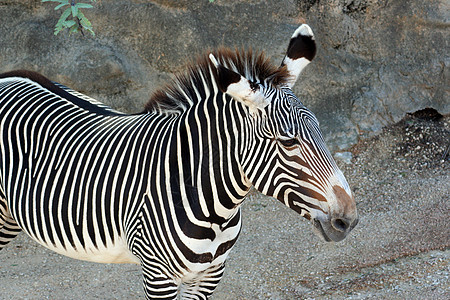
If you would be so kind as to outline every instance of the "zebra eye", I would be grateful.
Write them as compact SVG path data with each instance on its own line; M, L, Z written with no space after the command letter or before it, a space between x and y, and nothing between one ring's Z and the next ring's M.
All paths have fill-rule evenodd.
M285 140L279 139L279 141L283 146L288 147L292 147L296 145L299 145L299 143L298 139L294 138Z

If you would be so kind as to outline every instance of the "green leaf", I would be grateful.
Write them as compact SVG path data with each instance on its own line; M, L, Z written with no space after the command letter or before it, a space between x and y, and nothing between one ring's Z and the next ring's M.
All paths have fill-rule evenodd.
M69 31L70 33L74 33L80 31L80 29L77 23L74 24L74 25L70 27Z
M83 27L87 29L89 28L92 29L92 25L90 21L86 19L80 19L80 22Z
M90 4L82 3L79 3L75 4L75 7L80 8L92 8L94 7Z
M92 36L96 37L95 36L95 35L94 31L90 28L85 28L86 30L92 34Z
M66 9L62 14L58 21L58 23L66 21L66 20L71 13L71 9L70 7Z
M69 20L64 22L63 21L63 26L67 28L71 27L77 23L73 20Z
M87 27L92 28L92 25L90 21L86 18L84 14L80 12L78 16L79 20L83 27L87 28L89 28Z
M83 26L84 27L88 28L92 28L92 24L91 23L86 17L82 17L80 20L80 22Z
M55 7L54 10L57 10L62 7L69 4L67 0L66 2L68 3L62 3Z
M55 35L56 35L62 30L62 26L61 28L59 27L55 27L54 34Z
M95 34L92 28L92 24L91 23L85 16L82 12L79 12L78 18L79 18L81 26L85 29L93 35L91 36L95 36Z
M42 0L42 2L58 2L62 3L65 2L69 2L66 0Z
M78 13L78 8L76 6L72 6L71 4L71 9L72 15L74 18L77 17Z

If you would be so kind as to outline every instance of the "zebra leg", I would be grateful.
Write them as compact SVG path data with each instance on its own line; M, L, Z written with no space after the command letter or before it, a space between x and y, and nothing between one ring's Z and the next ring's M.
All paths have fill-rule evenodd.
M21 229L14 220L9 213L7 207L6 199L0 196L0 250L14 238L20 233Z
M148 268L142 263L143 280L146 299L177 299L178 287L174 280L166 275L152 268Z
M21 232L21 229L17 224L12 218L7 218L2 226L0 226L0 250L4 247Z
M221 264L213 267L201 274L193 280L187 282L183 282L180 287L180 291L181 299L208 299L211 295L217 286L221 279L223 275L225 264Z

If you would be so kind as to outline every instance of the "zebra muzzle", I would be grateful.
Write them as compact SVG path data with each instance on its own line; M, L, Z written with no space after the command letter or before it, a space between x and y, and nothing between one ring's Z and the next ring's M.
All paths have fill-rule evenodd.
M355 201L352 195L348 193L341 187L336 185L333 188L335 199L334 205L331 206L328 216L325 218L317 218L313 220L313 224L317 233L326 241L333 241L337 242L342 240L349 234L359 221Z
M333 242L338 242L344 239L352 230L357 224L359 220L358 218L344 218L331 218L331 220L326 220L322 221L317 219L313 219L314 231L323 239L328 242L335 241Z

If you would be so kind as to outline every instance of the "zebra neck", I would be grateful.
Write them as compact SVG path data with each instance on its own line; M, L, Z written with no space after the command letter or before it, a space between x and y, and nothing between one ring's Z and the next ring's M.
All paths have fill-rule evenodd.
M240 124L236 117L231 114L232 105L220 101L220 97L214 101L206 101L194 107L181 117L176 127L176 134L172 136L171 149L172 164L171 177L172 186L175 190L175 194L180 193L180 200L185 199L189 202L190 206L200 219L213 219L220 223L226 222L236 214L236 210L248 192L250 187L242 171L239 157L241 138L239 132Z

